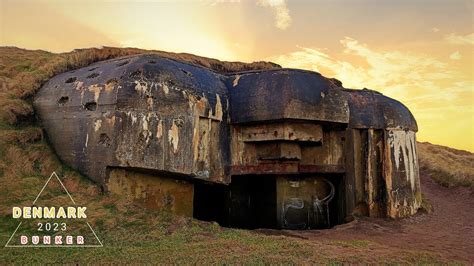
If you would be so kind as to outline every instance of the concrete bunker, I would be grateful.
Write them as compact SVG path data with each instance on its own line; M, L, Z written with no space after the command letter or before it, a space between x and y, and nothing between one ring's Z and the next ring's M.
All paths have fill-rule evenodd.
M48 81L36 95L34 105L51 143L61 160L111 191L150 208L217 222L225 226L250 228L321 229L350 221L354 215L398 218L415 214L421 202L415 135L417 124L409 110L400 103L372 90L354 90L343 88L341 83L314 72L292 69L263 70L224 74L202 67L153 55L139 55L96 63L71 73L60 74Z

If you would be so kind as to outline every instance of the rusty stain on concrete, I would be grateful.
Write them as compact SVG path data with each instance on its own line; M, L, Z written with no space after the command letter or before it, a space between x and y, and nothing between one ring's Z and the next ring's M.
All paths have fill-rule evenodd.
M149 113L145 115L144 115L142 119L142 129L143 129L142 133L146 143L148 144L152 137L152 133L149 128L149 121L154 115L153 113Z
M76 86L75 87L76 90L81 90L83 85L83 82L81 81L75 81Z
M240 75L236 75L233 81L233 87L236 87L238 84L240 77Z
M94 126L94 131L96 132L101 128L102 124L102 120L98 119L96 121L95 119Z
M175 154L178 150L179 138L179 130L174 120L173 119L172 125L168 132L168 140L170 144L171 144L173 148L173 151Z
M92 85L88 87L88 89L89 91L94 93L94 101L97 103L99 99L100 93L102 89L102 87L96 84L94 85Z
M217 93L216 96L216 102L214 116L213 114L212 118L217 120L219 121L222 121L222 117L223 115L221 99L219 95Z
M127 57L127 64L121 64L123 58L96 63L94 79L90 79L89 67L61 74L48 81L39 91L35 98L34 105L56 152L64 162L116 193L125 193L151 207L165 209L192 215L194 199L197 212L213 216L204 210L221 207L223 220L241 227L255 215L261 226L285 228L326 228L349 220L355 215L398 218L415 214L421 203L421 195L415 133L418 129L414 117L404 105L375 91L344 88L341 82L326 78L315 72L293 69L280 69L225 73L154 55L139 55ZM325 204L322 200L333 185L336 196ZM79 139L82 145L71 145L70 139Z
M161 83L161 86L165 94L165 95L169 93L169 88L167 84L165 83Z
M396 169L399 170L401 158L400 156L403 156L404 171L405 171L407 181L409 181L412 189L416 188L415 187L416 176L418 171L418 160L415 160L416 156L416 146L415 133L411 131L397 130L390 130L389 133L390 145L394 152L395 161Z
M163 131L163 124L162 120L159 120L159 121L156 128L156 138L158 138L158 139L162 137Z
M109 117L106 116L105 119L106 123L111 126L114 126L115 125L116 117L117 116L112 115Z
M147 108L150 112L151 111L153 110L153 106L154 102L152 97L147 97Z
M105 91L107 92L111 92L116 87L118 83L116 79L112 79L108 81L107 81L105 85Z

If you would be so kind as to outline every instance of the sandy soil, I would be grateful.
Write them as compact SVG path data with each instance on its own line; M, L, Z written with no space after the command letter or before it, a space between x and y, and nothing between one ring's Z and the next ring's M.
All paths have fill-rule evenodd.
M368 240L399 249L408 249L433 252L449 260L466 261L474 264L474 194L468 188L444 188L425 175L421 175L422 191L431 202L434 208L434 212L430 214L418 214L410 218L399 220L393 220L360 218L350 223L338 226L332 230L282 231L278 233L273 230L258 230L267 234L280 234L317 241L348 240Z

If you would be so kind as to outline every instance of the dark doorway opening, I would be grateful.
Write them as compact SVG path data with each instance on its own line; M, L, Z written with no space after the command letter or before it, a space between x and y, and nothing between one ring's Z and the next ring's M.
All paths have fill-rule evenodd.
M233 227L250 229L263 228L276 228L276 181L274 176L254 176L244 175L242 176L233 176L229 189L228 205L229 205L229 221L228 226Z
M227 225L228 210L226 200L228 196L228 186L224 185L216 184L212 183L196 182L194 186L193 215L195 219L206 221L214 221L219 223L220 225L225 226Z
M276 228L276 198L275 178L270 176L234 176L230 185L223 185L200 182L194 183L194 199L193 203L194 211L194 218L206 221L216 221L222 226L248 229L265 228Z
M216 221L222 226L247 229L268 228L293 229L319 229L330 228L338 224L344 223L345 217L344 175L322 175L315 177L301 175L284 177L255 175L232 176L231 184L227 185L199 182L194 184L194 218L206 221ZM334 195L327 205L322 205L323 210L315 205L316 183L325 180L330 181L334 189ZM293 227L282 220L282 208L287 211L286 218L296 220L302 220L300 227ZM297 181L301 181L300 191L296 194L287 193L294 188L276 187L281 185L283 177L283 184L293 185ZM285 203L296 201L304 207L285 208ZM320 222L324 217L324 223Z

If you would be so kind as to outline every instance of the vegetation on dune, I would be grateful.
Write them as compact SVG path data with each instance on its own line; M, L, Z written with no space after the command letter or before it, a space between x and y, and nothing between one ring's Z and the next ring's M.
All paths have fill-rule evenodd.
M54 54L43 51L31 51L10 47L2 47L0 51L0 177L2 188L0 195L0 242L4 246L17 224L11 217L11 207L16 206L30 206L52 171L56 171L78 204L88 207L89 215L88 219L104 244L104 248L66 249L26 249L4 248L0 254L0 264L13 263L98 263L148 263L152 262L195 263L308 263L381 263L434 263L445 262L438 255L412 250L400 250L365 240L319 242L284 236L271 236L243 230L221 228L216 224L145 210L113 195L104 195L97 186L60 162L45 140L40 126L36 123L31 102L34 94L44 82L56 74L74 69L102 60L142 53L157 53L163 56L179 59L212 68L217 71L226 72L279 67L270 63L260 62L249 64L226 62L191 55L129 49L108 48L79 50L63 54ZM422 169L434 169L431 159L431 146L423 144L419 146ZM472 155L452 154L442 151L439 156L465 156L467 165ZM458 180L472 179L472 162L469 169L471 175ZM443 161L444 157L432 157Z
M419 161L420 171L426 174L432 178L438 183L446 187L456 187L461 186L468 187L474 190L474 154L469 152L455 149L438 145L431 144L427 142L419 142L417 146Z

